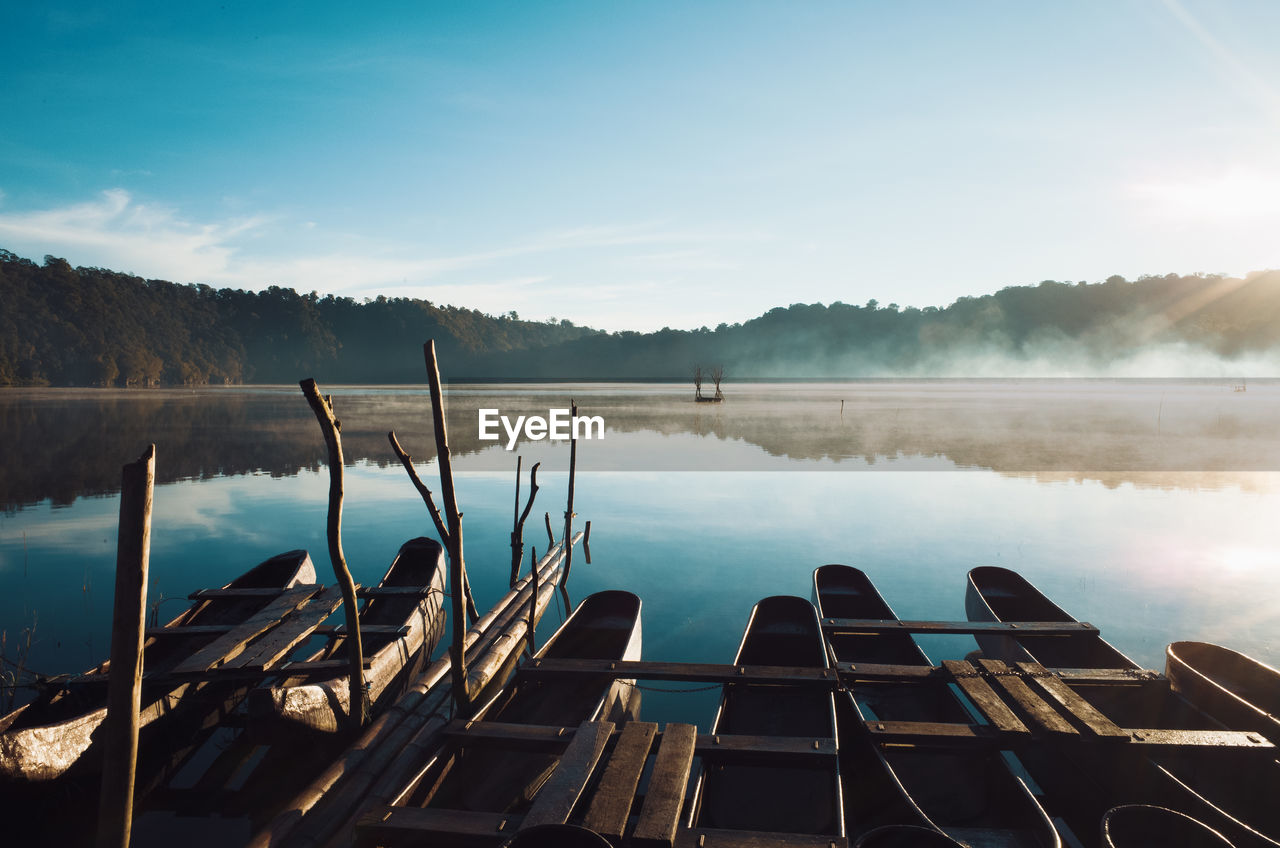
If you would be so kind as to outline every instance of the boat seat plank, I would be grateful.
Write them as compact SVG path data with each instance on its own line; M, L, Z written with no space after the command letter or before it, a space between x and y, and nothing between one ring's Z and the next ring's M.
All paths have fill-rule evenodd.
M659 726L654 722L631 721L626 724L621 732L588 808L582 825L609 839L615 846L620 842L625 830L642 773Z
M355 594L360 598L368 598L392 596L399 597L419 597L424 598L442 590L429 586L376 586L374 587L358 587Z
M903 721L868 721L864 724L875 741L883 743L905 743L921 745L935 745L947 747L989 747L1000 742L1001 732L992 726L954 723Z
M311 597L322 590L322 586L312 584L295 587L280 592L277 598L233 630L222 635L175 667L174 673L199 673L216 667L239 655L250 641L276 625L281 618L301 606Z
M830 835L779 833L700 828L681 830L675 844L680 848L847 848L849 842L847 838Z
M595 768L614 729L613 723L606 721L583 722L578 729L547 781L538 792L528 813L524 818L521 829L546 824L562 824L567 823Z
M782 666L737 666L725 664L661 662L653 661L617 661L565 658L539 658L524 664L519 673L523 677L544 676L566 677L579 675L588 676L611 675L617 678L716 683L734 682L747 683L783 683L795 685L808 685L831 689L839 682L835 671L822 668L802 668Z
M430 838L431 844L486 843L497 845L509 838L515 831L520 821L519 817L489 812L393 806L373 807L358 819L356 825L356 845L396 844L410 840L425 841Z
M281 594L284 590L278 587L256 587L254 588L230 588L200 589L189 594L188 600L239 599L261 597L274 597ZM317 586L313 588L319 589L321 587Z
M950 675L941 667L891 665L885 664L841 662L835 665L843 681L848 685L857 681L911 681L937 679L949 679ZM1044 672L1068 682L1088 684L1127 683L1142 683L1163 682L1163 676L1159 671L1146 669L1054 669Z
M952 676L955 682L983 716L1000 731L1013 734L1026 734L1030 732L1011 710L969 663L964 661L946 660L942 664Z
M264 669L269 668L287 656L299 645L307 640L315 629L341 605L343 601L341 587L335 584L311 599L303 606L289 614L272 630L238 656L223 665L227 668L243 668Z
M680 723L668 723L656 754L644 803L632 837L632 844L642 848L674 845L695 751L697 734L695 725Z
M1209 730L1127 729L1131 743L1135 744L1160 747L1210 747L1232 749L1272 749L1267 756L1274 757L1274 744L1259 733L1252 731Z
M995 622L824 618L821 623L825 632L832 633L844 633L849 632L875 634L898 632L924 634L979 635L1002 635L1012 633L1031 635L1063 635L1100 634L1098 628L1086 622Z
M145 636L150 637L187 637L199 635L220 635L229 632L239 625L233 624L217 624L213 625L181 625L150 627L145 629Z
M991 659L979 659L979 665L1012 700L1022 712L1025 717L1039 730L1057 734L1076 734L1079 732L1051 706L1029 688L1026 682L1002 661Z
M1049 674L1041 664L1032 662L1018 662L1017 666L1041 693L1065 709L1075 721L1094 735L1102 737L1127 737L1128 733L1120 728L1061 680Z
M387 635L395 637L401 637L409 635L412 629L409 625L367 625L361 624L360 629L361 635ZM347 631L346 624L320 625L314 629L313 635L338 636L345 636Z

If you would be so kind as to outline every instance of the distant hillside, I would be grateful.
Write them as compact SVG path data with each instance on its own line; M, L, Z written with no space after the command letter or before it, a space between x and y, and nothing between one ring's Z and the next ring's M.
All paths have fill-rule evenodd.
M946 308L900 309L897 305L793 304L743 323L689 331L608 333L563 322L532 322L408 298L357 301L273 287L258 293L149 280L96 268L73 268L64 260L47 256L42 266L0 249L0 385L128 385L291 382L308 375L328 383L421 383L421 344L434 337L449 378L687 379L694 362L724 364L732 380L754 377L962 376L1177 373L1189 363L1211 360L1234 373L1255 373L1258 363L1280 364L1280 272L1270 271L1240 279L1200 275L1109 279L1097 284L1054 282L1007 288L993 295L961 298Z

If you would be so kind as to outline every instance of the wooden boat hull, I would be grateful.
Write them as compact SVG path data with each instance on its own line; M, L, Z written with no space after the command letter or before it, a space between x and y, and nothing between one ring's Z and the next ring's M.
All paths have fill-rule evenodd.
M887 824L919 826L961 843L1057 847L1061 844L1056 829L1035 797L1013 773L998 751L950 751L874 744L868 739L858 742L864 720L970 723L969 713L948 686L913 683L864 683L854 686L847 696L857 729L842 735L842 747L848 756L861 749L864 766L842 770L880 785L876 792L846 790L849 827L854 834ZM896 615L862 571L845 565L826 565L814 571L814 595L823 618L898 620ZM831 634L827 644L838 662L933 665L908 633L864 634ZM895 820L884 820L887 804L893 804Z
M724 764L705 765L695 790L691 823L693 827L827 835L843 839L845 831L840 775L838 765L812 767ZM712 734L729 734L834 738L838 735L832 693L760 684L729 684L724 687ZM778 665L827 668L829 663L815 607L802 597L778 596L762 599L753 609L734 663L738 665Z
M401 690L423 658L434 650L444 631L443 597L446 574L444 551L438 542L421 536L403 544L378 586L383 587L425 587L429 592L422 596L384 597L367 600L359 615L361 625L401 626L405 631L403 635L362 634L362 646L369 665L365 670L365 683L371 710L376 714ZM264 736L281 729L336 733L345 727L350 711L349 676L329 673L292 678L273 685L258 687L250 692L247 701L248 714L256 733ZM307 659L311 661L347 658L344 639L338 638Z
M1100 776L1098 789L1115 804L1122 802L1158 805L1178 810L1226 834L1234 843L1280 846L1280 812L1273 800L1280 796L1280 766L1273 762L1246 766L1230 752L1203 748L1158 752L1087 751L1077 748L1072 760L1082 773ZM1129 728L1221 730L1225 726L1164 685L1092 684L1071 687L1116 725ZM1021 577L1006 569L986 567L971 571L965 603L971 620L1068 621L1074 620ZM1009 652L996 658L1015 661L1021 652L1049 668L1124 668L1137 666L1096 636L1025 636L991 642L992 649ZM1047 751L1027 761L1034 777L1051 784L1067 760ZM1066 618L1055 617L1055 610Z
M95 771L100 765L100 755L94 734L106 716L106 677L110 663L105 663L83 674L84 683L46 695L0 718L0 781L46 782L70 773ZM149 684L144 682L139 718L141 750L180 712L225 709L244 695L246 687L230 684ZM222 588L284 588L316 582L315 570L306 551L299 550L278 555L263 562ZM269 596L249 598L199 600L166 624L165 628L236 623L264 607L272 600ZM206 635L150 636L144 646L144 672L165 671L218 637Z
M1275 743L1280 744L1280 671L1233 650L1208 643L1183 641L1170 644L1166 652L1166 674L1174 690L1197 707L1233 729L1258 731Z
M417 780L394 802L399 805L507 813L525 811L553 770L559 757L538 752L493 750L482 747L471 749L448 746L431 759ZM589 677L566 679L518 678L475 713L477 719L508 723L575 727L586 721L606 720L618 723L630 717L634 681ZM565 658L611 660L640 660L642 647L641 600L634 594L623 591L604 591L586 597L535 655L535 659Z
M969 571L966 593L966 613L970 621L1076 622L1074 618L1053 602L1022 576L1011 570L994 566L982 566ZM981 650L987 657L1008 662L1035 661L1048 668L1140 668L1137 664L1097 635L1085 633L1069 635L1041 635L1016 637L981 635L976 637Z

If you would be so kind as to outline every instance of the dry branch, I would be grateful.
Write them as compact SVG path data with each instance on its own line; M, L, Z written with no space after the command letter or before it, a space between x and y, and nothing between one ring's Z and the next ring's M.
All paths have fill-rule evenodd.
M340 433L341 424L334 414L331 396L321 396L314 379L309 378L300 382L300 386L320 425L328 451L330 478L327 530L329 554L336 580L341 590L347 631L346 642L350 667L349 682L350 726L356 729L364 725L369 713L363 676L363 652L354 582L348 568L342 548L341 535L341 523L343 500L344 466Z
M535 463L530 472L530 490L528 500L522 513L513 516L514 522L511 537L512 556L510 580L510 586L514 587L519 578L520 567L523 557L524 546L523 533L525 523L530 513L539 488L536 477L540 463ZM518 457L515 506L519 510L519 495L520 481L519 477L520 465L522 458Z

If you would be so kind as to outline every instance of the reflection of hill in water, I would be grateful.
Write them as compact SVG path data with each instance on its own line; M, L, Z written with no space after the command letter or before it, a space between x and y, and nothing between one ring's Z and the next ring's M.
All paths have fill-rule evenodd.
M1109 485L1255 486L1242 472L1280 470L1280 391L1275 383L1251 383L1248 393L1232 392L1226 384L1039 381L939 382L737 386L722 406L695 405L684 387L642 385L454 386L447 393L452 447L456 455L479 455L468 467L508 468L513 457L477 436L477 408L494 406L507 415L542 414L576 395L584 414L604 415L609 435L583 455L585 470L686 470L688 459L663 453L661 436L697 436L698 469L857 468L917 456L948 464L1046 480L1097 479ZM10 390L0 393L0 422L7 445L0 482L0 505L7 509L48 499L63 505L80 496L113 492L118 488L120 468L152 440L158 445L157 475L161 482L257 472L288 475L323 465L324 451L318 427L301 394L293 388L122 391ZM360 388L334 392L348 462L394 463L385 434L393 428L417 461L433 457L428 404L423 390ZM728 450L729 442L742 443L748 450ZM521 442L525 452L547 447Z

